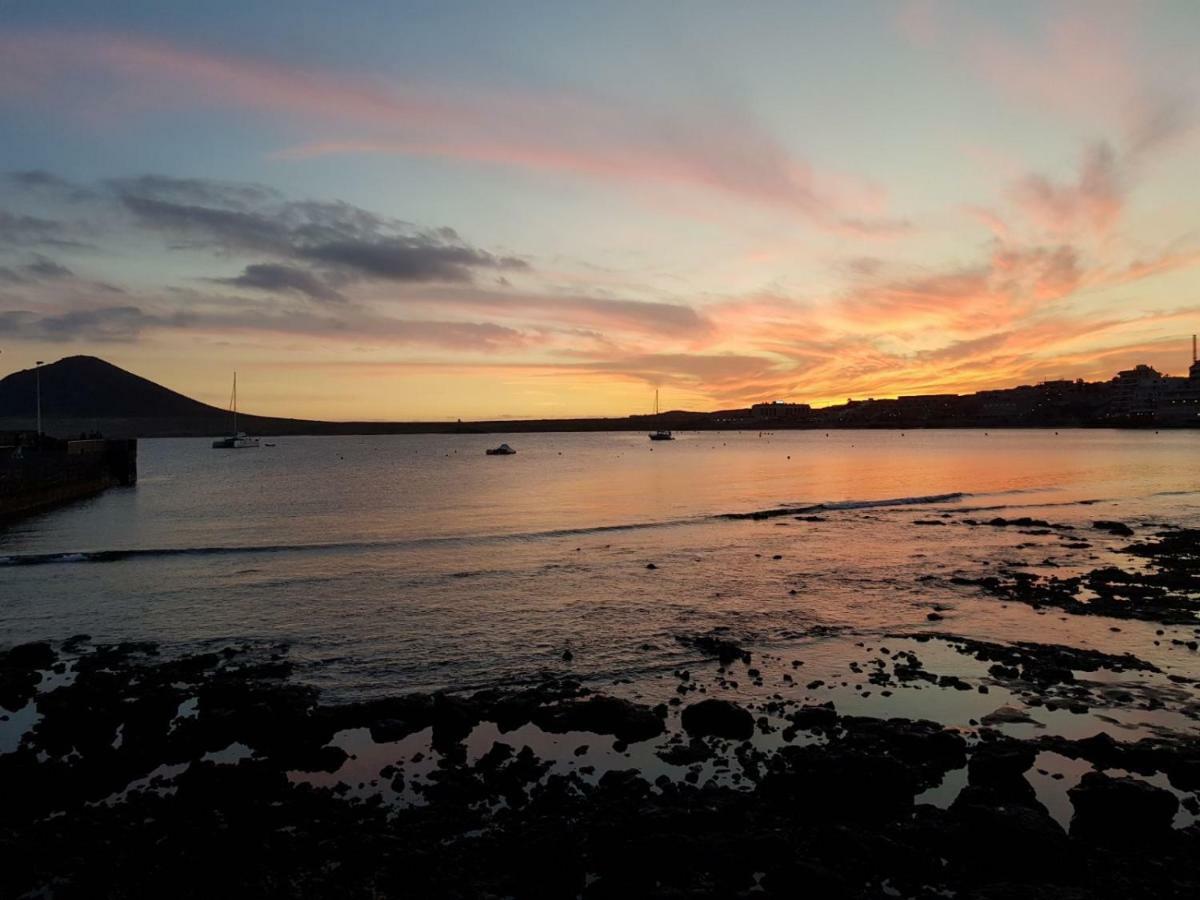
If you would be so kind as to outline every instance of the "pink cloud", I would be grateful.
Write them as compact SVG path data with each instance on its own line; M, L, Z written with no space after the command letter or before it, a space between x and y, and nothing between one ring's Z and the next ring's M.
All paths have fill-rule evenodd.
M1016 98L1068 112L1084 110L1094 112L1113 100L1129 98L1137 92L1140 83L1136 65L1131 60L1130 36L1134 26L1128 17L1134 8L1128 4L1123 10L1110 6L1102 10L1090 5L1085 9L1047 8L1049 17L1031 40L1003 34L998 28L976 27L967 42L967 56L980 74L998 88Z
M1004 20L979 14L978 7L932 0L911 0L899 7L894 23L901 37L920 50L947 56L966 72L990 86L999 96L1057 119L1082 119L1122 135L1121 152L1138 154L1191 128L1194 119L1183 98L1192 96L1200 85L1190 47L1183 41L1178 50L1160 43L1151 51L1144 40L1145 22L1156 10L1147 4L1090 0L1031 5L1024 11L1010 9L1018 27L1006 28Z
M1010 234L1010 229L1007 223L996 213L984 207L972 205L967 205L962 209L966 214L980 222L991 231L996 238L1003 240L1008 238Z
M935 0L906 0L897 5L895 12L895 23L901 34L913 44L924 47L933 46L941 36L946 9Z
M802 216L822 226L857 233L894 231L900 225L883 217L878 194L860 203L835 176L825 187L804 161L796 158L741 110L727 107L685 110L653 108L628 102L612 104L593 98L551 92L523 95L500 91L450 92L427 86L401 85L191 49L162 41L125 35L11 31L0 37L0 79L12 94L63 97L62 85L87 86L98 76L114 82L105 102L111 115L175 107L184 102L202 106L247 108L284 116L301 129L319 134L279 153L284 158L367 152L428 156L569 173L617 181L698 187Z
M1120 216L1125 199L1118 159L1112 148L1107 143L1097 143L1087 148L1076 181L1069 183L1057 183L1042 175L1030 174L1017 183L1011 193L1013 202L1038 226L1051 233L1066 235L1085 229L1098 233L1108 232Z

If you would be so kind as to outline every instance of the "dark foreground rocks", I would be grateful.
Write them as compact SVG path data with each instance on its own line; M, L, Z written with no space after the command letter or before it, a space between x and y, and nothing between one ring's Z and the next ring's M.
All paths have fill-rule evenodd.
M751 654L734 641L723 634L721 629L716 629L711 632L699 635L683 635L676 637L680 643L693 648L706 655L716 657L723 666L729 666L738 661L749 664L751 660Z
M1084 775L1079 784L1069 792L1075 811L1070 833L1102 843L1120 845L1154 844L1170 836L1171 825L1179 806L1177 799L1172 793L1132 777L1111 777L1101 772L1093 771Z
M1089 773L1072 792L1077 814L1068 833L1041 807L1025 775L1044 749L1127 772L1165 773L1179 790L1200 790L1200 745L1157 738L1128 745L1108 739L1019 741L985 729L970 737L932 722L839 715L831 704L778 710L776 721L794 731L777 751L749 742L756 724L745 707L713 699L688 705L676 723L661 709L592 692L570 680L548 679L519 688L470 694L409 695L340 706L324 705L313 690L291 683L286 658L234 649L182 659L160 659L151 646L126 645L85 650L63 685L31 695L40 717L15 752L0 756L0 897L621 897L1017 898L1180 898L1200 895L1200 830L1171 828L1174 795L1127 775ZM606 771L555 765L515 737L532 724L549 733L666 743L657 758L687 770L687 779L617 766ZM425 750L363 775L333 739L344 730L363 730L387 745L419 735ZM59 656L38 648L7 656L16 683L38 685ZM966 768L966 786L945 809L918 802L917 798ZM341 769L351 782L378 781L404 797L316 778L310 774ZM704 767L736 769L736 780L721 782L700 775ZM481 724L501 736L469 751ZM248 748L239 762L219 761L229 746Z
M1171 528L1154 533L1151 538L1120 548L1130 561L1126 567L1106 565L1083 574L1060 578L1017 569L1002 569L998 574L979 577L959 575L949 579L952 584L982 588L985 593L1004 600L1023 603L1038 608L1055 608L1074 615L1097 615L1115 618L1156 622L1169 625L1200 625L1200 529ZM1092 524L1095 529L1119 537L1134 536L1134 530L1122 522L1099 520ZM1014 520L985 523L963 520L972 524L1013 524Z
M689 734L698 737L714 736L736 740L744 740L750 738L754 730L754 719L750 713L735 703L718 699L707 699L684 708L682 715L682 726Z
M530 720L547 732L558 733L581 731L611 735L624 742L636 742L659 736L664 730L663 721L655 712L642 705L617 698L601 696L592 696L585 699L566 701L547 707L539 707Z

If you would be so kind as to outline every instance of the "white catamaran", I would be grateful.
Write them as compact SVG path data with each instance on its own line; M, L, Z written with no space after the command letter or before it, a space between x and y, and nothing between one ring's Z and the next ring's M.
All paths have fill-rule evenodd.
M213 449L233 449L256 448L260 446L259 439L238 431L237 426L237 375L235 370L233 378L233 386L230 405L233 425L232 432L229 436L215 440L212 444Z

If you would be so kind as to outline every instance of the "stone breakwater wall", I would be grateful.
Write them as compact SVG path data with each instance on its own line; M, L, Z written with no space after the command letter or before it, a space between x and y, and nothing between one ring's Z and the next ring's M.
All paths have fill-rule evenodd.
M89 496L111 487L133 485L137 478L137 440L82 440L59 443L49 449L20 446L0 449L0 517L11 517L29 514L55 505Z

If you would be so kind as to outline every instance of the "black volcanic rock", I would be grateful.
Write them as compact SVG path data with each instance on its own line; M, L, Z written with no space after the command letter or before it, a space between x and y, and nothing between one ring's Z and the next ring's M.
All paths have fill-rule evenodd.
M1117 536L1133 536L1135 531L1126 524L1118 521L1104 520L1093 521L1093 527L1098 530L1106 531Z
M7 651L0 651L0 707L10 710L20 709L33 695L42 678L40 670L50 669L56 659L56 655L47 642L36 642L16 646Z
M329 771L345 764L347 751L329 743L336 731L387 724L399 733L432 726L448 746L477 720L515 725L546 715L563 724L649 722L656 711L618 698L583 694L577 681L551 678L512 690L492 688L470 695L398 695L332 707L288 679L288 667L249 647L180 658L158 655L150 645L98 645L75 661L77 679L36 696L40 720L17 751L0 754L1 896L86 897L171 896L416 897L824 897L858 900L883 896L1140 900L1200 896L1200 829L1169 829L1174 797L1143 783L1089 774L1071 794L1078 817L1068 837L1026 787L1023 771L1038 751L1049 750L1145 775L1164 771L1179 791L1200 787L1200 744L1191 735L1120 742L1104 737L1023 741L984 730L971 740L934 722L835 715L832 707L811 707L799 717L832 722L822 743L773 749L674 735L666 745L647 748L672 765L690 767L681 779L638 768L554 770L554 757L498 741L473 763L459 743L438 754L431 772L404 769L427 758L400 747L371 762L378 778L349 766L342 779L296 777L296 771ZM970 781L947 810L915 798L965 765ZM684 712L689 721L699 708L751 724L748 710L722 701L707 701ZM44 644L19 649L16 672L35 671L50 658ZM203 758L234 743L249 745L256 756L235 762ZM699 781L707 760L732 775ZM391 801L377 791L387 785L410 796ZM158 768L170 762L187 763L172 775ZM178 705L193 697L198 706L185 715Z
M1159 838L1169 833L1178 805L1176 797L1170 792L1133 777L1112 777L1094 770L1084 775L1079 784L1068 792L1075 811L1071 824L1071 835L1106 843L1139 843Z
M835 724L838 718L838 714L833 703L829 702L821 705L805 705L792 712L788 717L797 728L809 729L826 727Z
M754 728L754 720L749 712L733 702L716 699L708 699L684 708L681 719L684 729L693 736L713 736L739 740L745 740L752 736Z
M955 825L946 842L947 852L958 858L975 877L989 880L1014 878L1019 881L1035 883L1058 880L1073 880L1079 876L1078 861L1066 836L1044 808L1037 803L1015 802L990 790L969 785L962 790L951 807L950 814ZM998 897L1020 897L1039 896L1022 889L991 895Z
M636 742L657 736L665 730L662 721L649 707L618 698L602 696L595 696L580 700L572 700L538 710L532 717L532 721L544 730L553 733L563 733L571 731L583 731L598 734L610 734L624 742Z
M1034 765L1037 751L1034 746L1015 740L999 738L989 741L983 741L973 750L968 763L968 781L971 786L995 792L1013 802L1033 802L1035 794L1033 787L1023 775Z
M716 657L723 666L728 666L738 661L749 664L751 659L751 654L735 642L716 634L711 633L702 635L688 636L677 636L677 640L681 643L694 648L707 655Z

